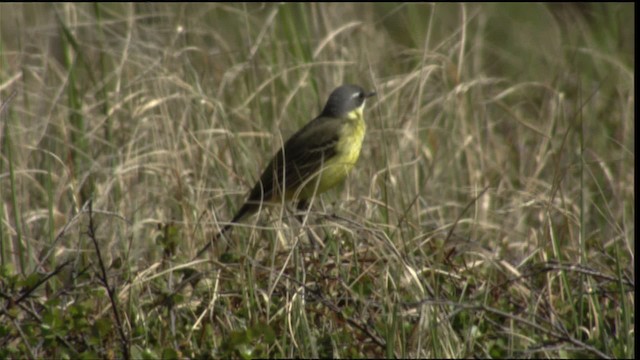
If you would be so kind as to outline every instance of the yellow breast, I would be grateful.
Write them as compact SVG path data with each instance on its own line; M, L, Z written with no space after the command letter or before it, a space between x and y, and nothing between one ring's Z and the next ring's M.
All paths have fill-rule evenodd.
M345 119L345 123L340 132L339 140L335 148L335 154L332 158L327 160L318 178L312 180L300 191L299 198L304 199L323 192L335 186L344 180L348 174L355 165L359 157L366 128L363 117L362 108L352 112L349 117Z

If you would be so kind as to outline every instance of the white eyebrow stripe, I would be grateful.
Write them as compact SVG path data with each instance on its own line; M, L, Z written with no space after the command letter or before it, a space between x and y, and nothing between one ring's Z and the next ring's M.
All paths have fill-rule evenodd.
M357 97L361 94L357 92L353 94L352 97L353 98Z

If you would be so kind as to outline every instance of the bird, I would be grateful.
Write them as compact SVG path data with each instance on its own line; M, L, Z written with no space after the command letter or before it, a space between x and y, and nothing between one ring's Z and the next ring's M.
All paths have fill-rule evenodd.
M259 210L264 203L282 203L286 201L298 201L297 208L304 211L307 207L309 199L334 187L343 181L354 166L359 158L366 129L364 118L364 109L367 98L377 95L375 91L368 92L358 85L346 84L333 90L320 114L309 122L289 138L273 157L249 193L246 200L229 223L224 226L211 242L198 251L196 258L200 257L213 243L226 233L236 224Z

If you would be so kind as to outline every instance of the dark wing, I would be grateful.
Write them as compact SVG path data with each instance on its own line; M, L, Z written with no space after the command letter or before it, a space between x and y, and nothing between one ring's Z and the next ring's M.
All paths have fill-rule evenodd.
M266 199L270 200L275 195L280 195L283 187L294 189L299 186L323 166L321 165L336 154L336 145L338 141L341 128L344 124L344 120L337 118L320 117L313 120L287 140L282 149L279 150L265 169L249 195L247 202L258 203Z
M272 200L274 196L281 195L283 186L289 189L295 189L320 169L325 162L336 154L336 147L344 120L339 118L319 117L310 122L287 140L284 145L274 156L251 191L247 200L233 218L231 222L236 222L259 209L261 202Z
M282 188L295 189L321 169L324 163L335 155L340 133L344 124L344 119L329 117L318 117L311 121L286 141L283 147L274 156L251 191L247 200L232 219L230 223L235 223L258 210L263 200L272 200L275 195L282 195ZM230 229L232 225L228 224L217 235L216 239ZM198 256L206 250L208 246L198 252Z

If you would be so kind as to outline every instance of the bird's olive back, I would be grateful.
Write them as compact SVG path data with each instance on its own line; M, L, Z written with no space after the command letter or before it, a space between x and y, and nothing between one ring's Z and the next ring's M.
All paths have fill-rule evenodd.
M339 87L332 92L322 112L321 116L339 117L343 117L350 112L362 106L367 96L365 93L364 89L359 86L347 84Z

